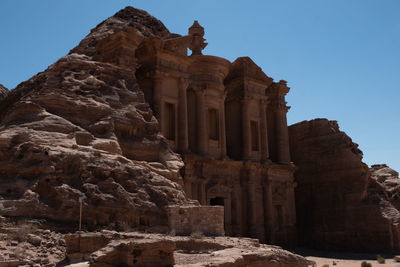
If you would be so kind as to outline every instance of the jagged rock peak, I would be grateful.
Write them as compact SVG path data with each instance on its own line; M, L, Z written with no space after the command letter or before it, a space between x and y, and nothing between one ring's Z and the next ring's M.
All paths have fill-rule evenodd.
M4 99L8 93L8 89L1 84L0 85L0 100Z
M371 177L375 179L380 182L383 182L388 179L398 179L399 177L399 173L385 164L373 164L370 169L371 173Z
M128 6L119 11L114 15L99 24L80 42L78 46L72 49L70 53L84 54L92 57L96 55L96 46L98 42L106 38L112 34L127 28L128 27L137 29L144 37L155 36L166 39L178 36L169 32L169 31L162 22L145 11L131 6Z

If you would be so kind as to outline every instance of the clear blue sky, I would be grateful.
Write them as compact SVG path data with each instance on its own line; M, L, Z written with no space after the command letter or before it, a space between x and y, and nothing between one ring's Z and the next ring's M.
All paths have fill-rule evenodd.
M250 56L270 76L277 80L287 80L291 90L286 98L291 108L287 116L290 124L315 118L326 118L339 121L339 125L360 147L364 154L366 164L385 163L400 171L400 0L260 0L256 1L216 0L188 1L180 0L143 0L139 1L119 0L67 0L63 1L47 0L0 0L0 82L10 89L39 72L69 52L96 25L122 8L128 5L143 9L162 21L172 33L186 34L188 28L196 18L205 28L205 37L209 43L204 53L224 57L232 61L239 56Z

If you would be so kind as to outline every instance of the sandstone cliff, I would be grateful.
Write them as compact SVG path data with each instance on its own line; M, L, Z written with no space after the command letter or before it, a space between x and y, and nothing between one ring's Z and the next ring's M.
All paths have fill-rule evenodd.
M340 131L337 122L324 119L300 122L289 127L291 152L292 159L298 168L295 175L297 180L296 197L297 224L300 244L313 247L333 250L366 251L376 252L381 251L399 251L399 228L400 214L388 197L383 186L376 180L371 178L370 170L362 161L362 153L356 144L345 133Z
M0 85L0 101L5 98L8 93L8 91L6 87L4 87L1 83Z
M97 26L69 55L62 58L46 70L23 83L9 93L0 106L0 215L43 218L64 222L74 222L70 228L75 228L79 213L79 198L83 198L83 221L89 226L114 224L118 226L143 227L147 228L164 226L168 223L164 206L170 204L181 204L186 202L179 170L183 165L179 156L171 151L164 137L159 134L159 126L136 81L134 70L107 63L96 61L96 41L105 38L116 30L128 25L137 29L137 33L143 36L157 35L162 37L171 35L160 22L143 11L128 7Z

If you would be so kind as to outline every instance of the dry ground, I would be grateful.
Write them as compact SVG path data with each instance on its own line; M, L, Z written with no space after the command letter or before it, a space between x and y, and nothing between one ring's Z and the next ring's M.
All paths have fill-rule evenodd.
M382 257L386 259L384 264L380 264L375 260L376 255L372 254L351 253L337 252L332 252L320 251L305 249L299 249L293 252L301 255L305 257L309 260L315 261L317 263L316 267L321 267L325 264L329 264L330 267L337 266L356 267L360 267L362 262L365 261L372 264L373 267L380 267L378 266L387 267L400 267L400 262L395 262L393 259L394 255L382 255ZM332 265L335 261L336 265Z

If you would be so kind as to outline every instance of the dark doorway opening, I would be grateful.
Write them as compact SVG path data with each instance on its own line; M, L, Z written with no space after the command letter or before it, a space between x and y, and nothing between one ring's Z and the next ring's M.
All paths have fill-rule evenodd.
M220 197L214 197L216 198L211 198L210 201L210 206L224 206L224 198Z

